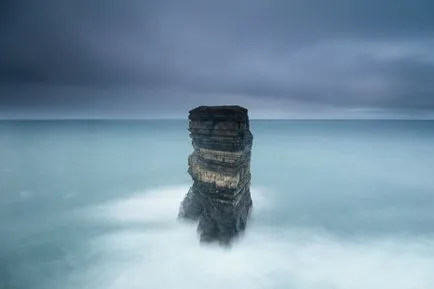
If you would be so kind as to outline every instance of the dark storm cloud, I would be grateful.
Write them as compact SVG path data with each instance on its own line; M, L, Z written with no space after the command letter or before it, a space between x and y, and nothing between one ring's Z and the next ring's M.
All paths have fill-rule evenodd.
M0 106L9 109L43 107L47 110L85 106L112 113L122 106L127 111L139 105L147 107L159 107L159 102L171 102L168 108L214 101L215 96L238 103L245 99L255 107L267 100L293 107L296 102L308 107L325 106L340 108L409 109L434 109L434 49L434 19L432 15L434 3L430 1L369 0L365 1L347 0L278 1L240 0L204 1L194 0L182 1L96 0L92 1L50 0L3 1L1 5L0 41L6 45L0 45L0 80L7 89L0 99ZM28 96L33 86L37 86L38 95ZM46 92L40 87L50 87L59 93ZM31 88L15 91L14 87L27 86ZM116 94L112 89L129 88ZM93 93L94 89L102 89L105 93ZM67 87L67 92L61 93L59 87ZM82 91L70 87L83 87Z

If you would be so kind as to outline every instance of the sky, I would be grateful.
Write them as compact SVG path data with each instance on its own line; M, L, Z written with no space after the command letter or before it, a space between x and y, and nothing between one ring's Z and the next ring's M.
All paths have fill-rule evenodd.
M199 105L238 104L247 107L251 118L423 118L434 118L434 2L430 0L329 0L228 0L210 1L188 0L2 0L0 4L0 108L0 118L186 118L189 109Z

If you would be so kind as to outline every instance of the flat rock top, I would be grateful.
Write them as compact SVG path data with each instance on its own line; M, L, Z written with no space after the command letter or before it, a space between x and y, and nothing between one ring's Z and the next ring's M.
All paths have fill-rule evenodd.
M192 120L219 119L223 120L225 119L229 120L234 119L248 121L248 110L243 107L235 105L228 105L226 106L200 106L193 109L189 111L189 119Z

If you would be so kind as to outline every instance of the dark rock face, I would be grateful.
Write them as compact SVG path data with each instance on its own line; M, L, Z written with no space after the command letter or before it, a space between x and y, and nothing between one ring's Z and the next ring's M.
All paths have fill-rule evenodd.
M217 241L223 244L228 244L245 229L247 220L252 207L252 202L250 192L250 164L251 150L253 137L249 129L248 110L239 106L200 106L190 111L189 118L189 129L194 151L190 156L188 161L189 165L188 171L194 182L180 206L179 217L199 221L198 228L201 241L206 242Z

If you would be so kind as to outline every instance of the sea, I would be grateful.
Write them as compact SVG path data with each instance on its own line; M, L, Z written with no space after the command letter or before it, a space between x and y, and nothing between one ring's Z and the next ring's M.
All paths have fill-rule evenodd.
M193 182L187 172L187 157L193 150L186 120L51 120L47 121L0 121L0 289L13 289L236 289L282 288L289 289L434 289L434 121L379 120L251 120L250 125L254 137L251 160L253 212L244 235L229 248L199 243L195 224L177 221L178 206Z

